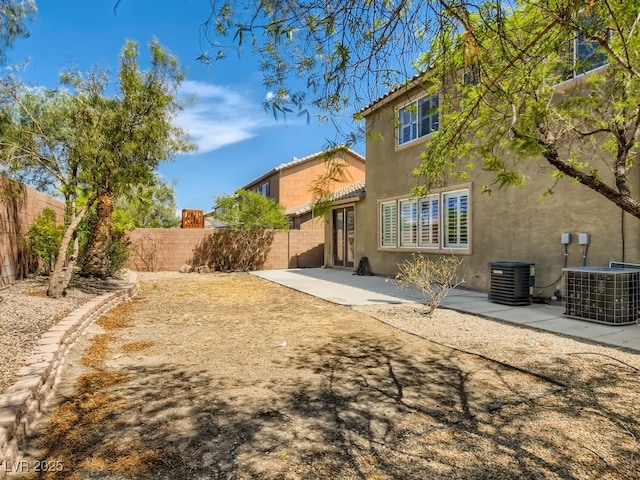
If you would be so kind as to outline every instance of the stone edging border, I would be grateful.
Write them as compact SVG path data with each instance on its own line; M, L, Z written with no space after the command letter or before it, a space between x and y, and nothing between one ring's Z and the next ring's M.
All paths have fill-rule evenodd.
M120 290L102 295L77 308L52 327L41 336L36 347L27 361L17 372L17 380L0 397L0 480L5 479L7 474L13 471L12 467L17 457L20 445L26 438L30 425L58 382L66 355L76 340L92 322L111 309L135 296L139 288L136 272L126 271L127 286Z

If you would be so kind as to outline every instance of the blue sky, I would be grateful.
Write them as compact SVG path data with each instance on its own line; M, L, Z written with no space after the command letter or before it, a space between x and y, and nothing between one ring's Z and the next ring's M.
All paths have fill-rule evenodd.
M118 56L126 40L135 40L142 46L140 63L144 67L147 43L154 37L180 59L181 64L187 68L187 77L183 85L184 92L196 94L198 102L180 115L177 123L187 129L199 148L198 152L177 157L175 161L161 164L158 172L166 181L177 181L175 192L178 209L187 208L210 210L214 196L231 192L278 165L323 150L330 141L339 140L332 126L319 124L314 117L308 124L305 118L289 116L286 122L263 110L262 103L268 93L263 85L258 59L246 52L239 58L234 54L207 67L196 60L203 47L199 27L209 14L209 2L205 0L121 0L114 15L115 0L36 0L38 11L33 21L29 23L30 37L18 39L7 53L6 66L20 65L20 76L29 83L52 88L58 84L58 74L64 69L70 67L86 70L96 65L116 76L118 67ZM364 146L354 146L354 150L364 155ZM347 120L353 112L348 111L344 113Z

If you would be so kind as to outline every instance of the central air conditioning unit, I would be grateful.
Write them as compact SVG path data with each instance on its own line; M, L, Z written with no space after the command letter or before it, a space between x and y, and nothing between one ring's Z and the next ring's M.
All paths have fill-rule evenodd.
M532 291L535 278L535 265L531 263L517 262L503 262L490 262L490 281L489 300L496 303L517 306L527 305L531 304Z
M611 325L626 325L636 323L640 317L640 268L588 267L563 268L563 304L566 316Z

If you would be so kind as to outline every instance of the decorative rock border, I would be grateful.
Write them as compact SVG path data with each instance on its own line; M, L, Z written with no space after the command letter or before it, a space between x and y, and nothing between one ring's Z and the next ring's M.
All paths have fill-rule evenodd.
M139 285L137 275L133 272L127 271L127 286L120 290L102 295L76 309L42 335L37 346L24 366L20 368L17 374L18 380L0 396L0 480L5 479L17 457L20 445L26 439L30 425L59 380L64 360L71 346L90 324L109 310L133 297L138 291Z

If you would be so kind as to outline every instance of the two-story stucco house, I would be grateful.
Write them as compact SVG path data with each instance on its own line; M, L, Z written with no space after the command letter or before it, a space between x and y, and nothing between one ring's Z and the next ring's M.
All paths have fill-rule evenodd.
M348 209L352 218L352 255L357 265L359 259L367 255L373 272L383 275L396 275L398 264L416 253L435 255L456 255L464 258L461 271L466 287L488 292L491 262L510 261L535 264L535 294L550 295L560 284L563 266L607 266L610 261L640 263L640 225L636 219L588 188L565 179L553 194L542 200L542 194L552 183L553 168L542 159L522 163L525 185L497 191L491 196L482 192L482 186L492 182L494 174L475 167L467 181L449 179L442 188L433 189L425 198L411 198L410 191L417 181L412 172L420 163L420 155L433 132L443 127L439 110L439 94L427 94L419 77L405 86L394 89L360 111L366 122L367 138L366 193L336 207L336 212ZM330 214L325 233L325 265L343 266L336 262L334 238L341 224ZM568 80L562 88L569 89L580 80L577 76ZM590 158L595 168L607 159ZM635 178L633 188L640 188L640 181Z
M321 217L314 217L312 208L316 195L313 190L314 183L326 174L331 163L340 163L342 176L326 183L325 187L331 192L347 188L352 185L360 186L365 176L365 158L349 148L338 148L312 154L301 158L294 158L289 162L281 164L272 169L240 188L251 191L256 191L274 200L284 207L294 229L323 229L323 222Z

